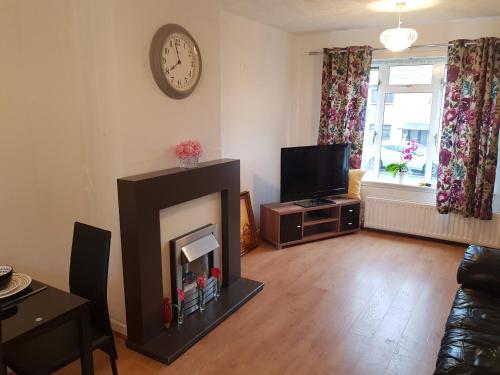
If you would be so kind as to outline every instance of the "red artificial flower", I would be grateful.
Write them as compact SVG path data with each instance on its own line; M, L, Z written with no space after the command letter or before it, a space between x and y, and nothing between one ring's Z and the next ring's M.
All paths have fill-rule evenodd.
M206 278L204 276L200 276L198 277L197 278L197 284L198 288L203 289L205 286L206 282Z
M184 301L185 298L185 294L183 290L181 289L177 289L177 291L178 301L180 302Z
M211 275L214 277L218 279L221 273L220 269L216 267L212 267L210 271L211 271Z

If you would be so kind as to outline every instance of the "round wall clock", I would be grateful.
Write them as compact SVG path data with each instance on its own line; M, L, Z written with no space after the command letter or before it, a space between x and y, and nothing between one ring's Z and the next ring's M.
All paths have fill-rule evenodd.
M196 42L186 29L176 24L168 24L161 27L156 33L153 38L150 49L150 64L153 76L160 89L168 96L175 99L182 99L190 95L196 87L200 79L202 68L202 61L200 51Z

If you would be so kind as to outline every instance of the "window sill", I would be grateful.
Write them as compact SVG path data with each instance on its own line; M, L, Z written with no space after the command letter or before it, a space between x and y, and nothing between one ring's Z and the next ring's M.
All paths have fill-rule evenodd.
M416 184L400 184L396 182L392 182L372 180L362 180L362 187L373 187L389 189L409 191L416 192L434 194L437 192L435 186L428 187L426 186L420 186Z

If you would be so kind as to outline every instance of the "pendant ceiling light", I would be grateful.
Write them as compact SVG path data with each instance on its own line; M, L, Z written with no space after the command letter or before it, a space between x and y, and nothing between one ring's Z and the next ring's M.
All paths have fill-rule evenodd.
M409 28L401 28L401 19L402 9L405 5L404 1L396 4L399 8L399 16L398 27L394 28L388 29L381 33L380 40L384 45L388 49L394 52L398 52L406 49L412 45L417 39L417 31L413 29Z

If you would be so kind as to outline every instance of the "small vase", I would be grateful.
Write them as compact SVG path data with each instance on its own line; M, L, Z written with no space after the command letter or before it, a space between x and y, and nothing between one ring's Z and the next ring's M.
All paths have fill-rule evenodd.
M217 298L220 296L220 288L221 288L219 280L217 278L215 285L214 297Z
M179 302L179 304L177 310L177 324L179 325L183 324L184 318L184 302Z
M200 311L204 311L205 309L205 296L204 289L202 288L198 288L198 307Z
M179 158L179 166L182 168L196 168L198 164L198 157L188 157L186 158Z
M399 180L399 184L404 184L405 179L406 175L406 172L398 172Z

